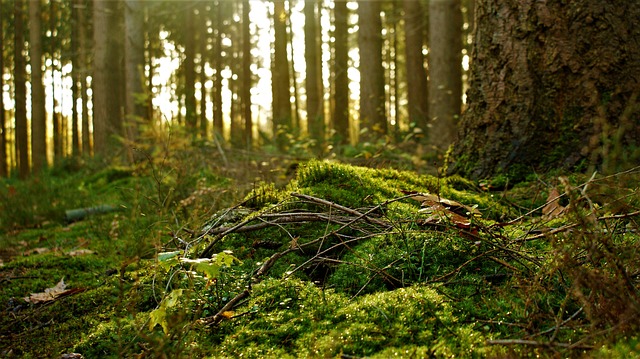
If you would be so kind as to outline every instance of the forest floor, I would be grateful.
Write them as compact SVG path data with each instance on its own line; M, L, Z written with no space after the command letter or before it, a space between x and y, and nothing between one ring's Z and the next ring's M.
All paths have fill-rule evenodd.
M510 185L505 177L477 182L415 170L416 159L387 154L321 161L263 153L227 152L205 145L156 154L133 166L64 163L27 180L5 179L0 184L0 356L10 358L71 358L142 357L164 358L307 357L377 358L470 357L576 357L617 358L640 357L640 232L640 167L609 175L555 173L530 176L528 181Z

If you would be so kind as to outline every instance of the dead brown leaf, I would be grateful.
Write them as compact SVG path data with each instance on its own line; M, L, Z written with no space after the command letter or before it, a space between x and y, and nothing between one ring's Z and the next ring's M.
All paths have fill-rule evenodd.
M92 254L96 253L94 251L87 249L77 249L79 250L75 250L67 252L66 254L73 257L74 256L79 256Z
M556 218L562 215L566 211L566 207L562 206L559 202L560 194L557 188L555 186L550 192L548 198L547 196L546 205L542 209L543 217L550 219Z

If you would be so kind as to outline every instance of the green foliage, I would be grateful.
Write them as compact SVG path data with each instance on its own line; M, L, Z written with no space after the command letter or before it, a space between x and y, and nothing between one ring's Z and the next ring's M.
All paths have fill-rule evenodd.
M176 141L167 152L154 148L164 159L152 158L135 166L42 174L41 191L58 191L57 210L108 203L121 207L122 211L91 216L71 225L51 217L37 229L16 226L11 213L0 213L5 228L0 243L2 257L0 302L6 310L0 321L0 346L7 357L44 357L76 351L87 357L340 357L487 357L568 356L619 357L637 352L638 307L633 299L637 297L638 249L637 216L614 216L636 212L640 206L636 173L591 179L578 175L559 180L546 177L504 188L501 192L481 191L475 183L459 177L439 177L389 169L375 169L315 160L298 164L286 185L266 181L246 186L247 195L236 187L245 170L220 171L205 158L217 154L204 144L194 154ZM293 191L368 214L371 219L389 224L385 228L360 219L348 225L326 221L284 222L245 232L233 232L219 238L210 260L196 257L218 234L202 232L236 225L247 219L269 224L280 216L321 213L348 217L340 209L290 195ZM405 196L408 191L427 193L475 207L483 214L462 226L449 218L438 218L424 205ZM81 290L43 305L27 304L22 298L50 287L63 277L70 288ZM541 212L553 185L559 186L564 215L545 218ZM7 179L4 189L16 186L16 205L31 189ZM492 345L490 340L527 340L538 345ZM221 312L222 308L247 289L249 296ZM92 254L72 255L74 249L91 249ZM223 318L214 327L207 326L217 314ZM32 206L29 216L47 212ZM577 342L576 350L558 345ZM569 230L552 231L578 223ZM274 264L258 276L267 263Z

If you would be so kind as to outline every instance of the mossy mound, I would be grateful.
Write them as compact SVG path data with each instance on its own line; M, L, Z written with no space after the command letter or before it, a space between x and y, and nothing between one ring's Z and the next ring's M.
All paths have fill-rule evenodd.
M326 161L301 162L289 182L278 187L272 183L257 185L234 205L220 199L237 189L237 182L200 167L189 173L166 170L170 177L149 176L145 171L105 170L92 176L57 179L57 188L79 188L84 196L59 202L82 206L104 203L119 204L123 211L93 216L71 225L52 217L40 228L6 229L0 249L14 253L0 269L0 302L6 308L0 321L0 355L7 357L55 357L76 351L87 358L104 357L316 358L321 357L482 357L571 356L622 357L637 350L638 309L633 301L638 285L637 195L629 185L622 190L604 181L589 186L599 191L591 197L585 185L565 184L565 192L555 208L565 208L562 216L541 216L550 189L537 183L523 184L502 193L483 192L474 183L459 177L438 177L388 169L373 169ZM28 303L22 298L54 286L62 277L72 291L45 303ZM17 203L29 189L10 184L0 194ZM616 183L636 183L633 172ZM29 208L29 217L40 214L38 206ZM416 200L415 192L431 200Z

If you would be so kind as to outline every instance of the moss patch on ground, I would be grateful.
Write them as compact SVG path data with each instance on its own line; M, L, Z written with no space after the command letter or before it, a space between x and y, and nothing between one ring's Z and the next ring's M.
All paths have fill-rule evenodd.
M301 162L288 180L245 184L225 171L201 165L186 169L177 160L172 167L143 166L70 173L50 173L26 183L10 180L2 183L1 243L0 348L2 357L55 357L75 351L87 357L311 357L480 357L567 356L624 357L640 353L637 343L638 315L638 219L637 170L610 177L574 177L524 183L500 192L482 190L480 185L459 177L438 177L391 169L373 169L326 161ZM117 205L117 211L89 216L76 223L67 223L62 214L67 209L106 204ZM63 278L70 292L43 303L27 303L24 298L54 286ZM555 205L548 201L554 185L562 195ZM430 201L416 200L415 193L434 195ZM41 197L32 200L34 180ZM545 216L551 206L560 213ZM6 210L13 206L20 209L8 214ZM213 255L200 258L203 251Z

